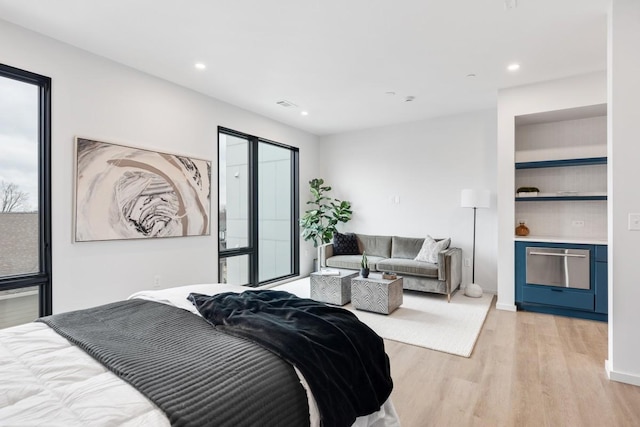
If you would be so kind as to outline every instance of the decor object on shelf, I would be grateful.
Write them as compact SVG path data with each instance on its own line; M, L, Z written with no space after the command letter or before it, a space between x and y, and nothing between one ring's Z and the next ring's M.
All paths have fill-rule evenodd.
M472 270L472 282L465 287L465 295L476 298L482 296L482 289L479 285L475 283L475 253L476 231L476 212L477 208L489 208L490 204L490 192L487 190L463 189L461 193L461 207L473 208L474 217L473 232Z
M75 242L147 238L210 235L210 186L211 162L182 156L76 137L75 220Z
M530 230L529 229L525 224L524 222L519 222L519 225L516 227L515 232L516 236L525 236L529 235Z
M519 187L516 192L517 193L517 197L536 197L538 194L540 190L536 187Z
M369 275L370 270L369 267L368 260L366 254L366 252L363 252L361 262L361 268L360 273L363 278L367 278Z
M307 201L307 205L312 205L312 208L307 210L300 219L300 225L302 229L302 236L306 241L312 240L318 251L318 269L323 266L320 262L322 245L330 243L334 235L337 231L337 224L341 222L346 223L351 219L352 211L350 202L328 197L326 193L331 191L331 186L324 186L324 180L320 178L315 178L309 181L310 190L313 200Z
M535 187L519 187L517 190L518 193L523 192L536 192L536 193L540 191L539 188Z

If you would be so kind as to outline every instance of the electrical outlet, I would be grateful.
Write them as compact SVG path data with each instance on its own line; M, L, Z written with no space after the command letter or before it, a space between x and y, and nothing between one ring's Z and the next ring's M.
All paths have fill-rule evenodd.
M467 267L471 267L471 259L469 258L464 258L464 266Z
M154 276L153 285L153 289L160 289L161 281L161 277L160 275L156 275Z
M573 228L574 227L584 227L585 223L583 220L573 220L571 224Z

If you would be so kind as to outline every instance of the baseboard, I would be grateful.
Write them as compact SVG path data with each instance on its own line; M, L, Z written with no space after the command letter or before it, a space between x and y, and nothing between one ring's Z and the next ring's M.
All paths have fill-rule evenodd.
M517 311L516 306L515 304L508 304L500 303L496 303L496 309L500 310L516 312Z
M636 386L640 386L640 376L617 372L613 371L610 366L609 360L605 360L605 371L609 379L614 381L628 384Z

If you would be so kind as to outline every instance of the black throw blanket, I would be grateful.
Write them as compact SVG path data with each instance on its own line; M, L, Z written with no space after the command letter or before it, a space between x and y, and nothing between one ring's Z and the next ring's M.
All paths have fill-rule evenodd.
M270 350L297 367L305 377L316 400L323 426L351 426L357 417L377 411L390 395L392 388L389 360L385 352L382 339L351 312L309 299L303 299L284 291L263 290L259 291L246 291L240 294L224 293L212 296L192 293L188 297L205 319L224 332L251 340Z

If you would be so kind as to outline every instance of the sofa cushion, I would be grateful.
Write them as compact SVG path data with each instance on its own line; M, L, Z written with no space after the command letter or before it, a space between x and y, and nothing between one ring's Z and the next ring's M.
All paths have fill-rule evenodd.
M362 255L337 255L337 256L333 256L326 259L326 265L330 267L343 269L360 270L361 266ZM372 271L378 271L377 263L380 261L385 259L381 257L367 256L368 260L369 268Z
M344 234L336 232L333 237L333 255L358 255L359 253L358 242L355 234L351 233Z
M391 242L392 240L391 236L380 236L372 235L356 234L358 242L360 253L366 252L367 256L372 256L376 257L389 258L391 255Z
M393 236L392 239L392 245L391 258L396 258L413 259L417 256L421 249L425 238L412 238Z
M390 258L379 261L377 265L378 271L393 272L400 275L404 274L408 275L433 278L438 278L438 265L433 263L427 263L413 260L398 258Z
M431 236L427 236L424 241L423 245L418 254L414 259L418 261L430 263L438 263L438 254L439 252L448 248L450 244L450 238L438 240L433 239Z

